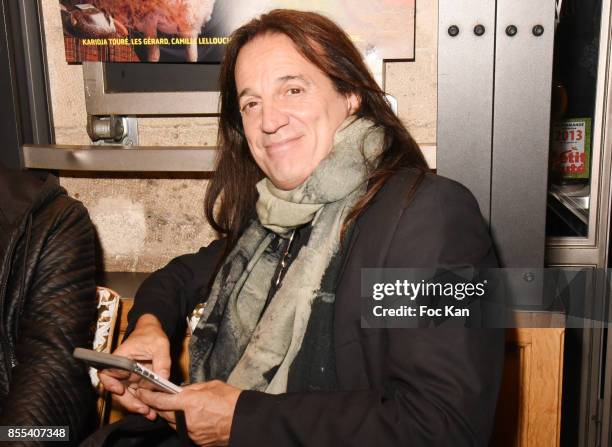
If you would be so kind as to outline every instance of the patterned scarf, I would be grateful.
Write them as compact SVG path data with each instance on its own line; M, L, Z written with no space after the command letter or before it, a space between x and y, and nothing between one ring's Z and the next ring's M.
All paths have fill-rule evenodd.
M333 304L336 290L326 290L338 274L341 227L348 213L366 191L369 168L382 148L383 132L366 119L349 118L337 131L331 152L316 168L306 181L291 191L280 190L265 178L256 185L259 195L256 207L258 216L245 231L217 274L190 341L190 374L192 383L215 379L223 380L236 387L277 394L287 391L289 370L301 347L314 303L321 300ZM284 244L278 243L280 238L288 238L292 230L310 222L312 226L310 237L288 269L282 283L267 306L266 301Z

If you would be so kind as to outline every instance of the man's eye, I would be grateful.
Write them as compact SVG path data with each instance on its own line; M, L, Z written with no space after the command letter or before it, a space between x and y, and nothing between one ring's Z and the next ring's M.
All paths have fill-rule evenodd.
M242 108L242 111L248 111L258 105L258 103L254 101L250 101L252 102L245 103Z
M287 93L290 95L294 95L298 94L302 92L302 89L300 88L291 88L287 90Z

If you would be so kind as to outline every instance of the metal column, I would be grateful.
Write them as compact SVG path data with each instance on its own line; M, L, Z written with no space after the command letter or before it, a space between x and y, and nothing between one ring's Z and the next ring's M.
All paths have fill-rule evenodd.
M10 20L8 15L7 4L7 0L0 0L0 138L2 142L0 149L0 162L6 166L15 169L20 168L23 164L20 156L21 132L20 130L18 98L12 54L13 42L11 38Z
M20 147L25 143L50 144L53 139L51 113L48 99L47 70L39 2L32 0L15 2L11 0L0 0L0 134L3 145L0 154L0 159L6 165L13 168L23 168L23 160Z
M513 0L497 2L497 16L493 126L491 210L491 230L497 245L502 265L516 267L540 267L544 266L547 181L550 126L550 115L555 7L554 1Z
M495 2L490 0L439 0L438 46L438 77L437 172L454 179L468 187L477 198L483 216L488 222L490 215L491 187L491 146L492 142L493 78L495 11Z
M484 216L489 222L501 263L507 267L540 267L544 265L550 98L555 8L554 1L534 0L501 1L485 0L439 0L438 107L437 165L439 173L459 181L468 187L476 196Z

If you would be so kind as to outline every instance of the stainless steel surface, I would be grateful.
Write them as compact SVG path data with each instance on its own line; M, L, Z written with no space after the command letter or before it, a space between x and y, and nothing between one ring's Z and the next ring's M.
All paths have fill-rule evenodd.
M82 63L87 114L93 115L205 115L218 113L218 102L219 94L215 92L167 92L145 93L106 93L104 86L104 73L103 62L84 62Z
M593 127L590 206L588 216L588 236L583 238L548 238L546 256L547 264L565 265L590 265L601 268L608 267L608 249L610 230L610 211L612 150L612 121L610 115L612 108L612 98L610 94L612 79L610 62L612 54L611 6L610 0L603 0L602 5L595 111ZM609 329L606 337L601 329L585 329L582 341L582 351L579 413L578 446L610 446L612 441L612 333ZM600 400L601 378L604 378L604 401ZM601 374L604 358L605 354L605 373ZM601 423L597 422L601 416Z
M47 78L46 55L40 17L40 2L31 1L21 2L2 0L0 5L0 133L3 137L0 159L6 166L16 169L24 167L20 147L24 142L49 143L53 138L53 129L50 108L47 96Z
M573 188L575 185L558 185L552 184L549 189L549 194L562 204L574 215L584 223L588 223L588 219L590 199L590 189L589 185L579 185L579 188Z
M33 1L20 1L15 3L18 8L21 22L21 36L23 47L23 58L25 67L27 87L27 92L21 92L26 95L29 103L29 113L31 122L32 144L47 144L53 141L54 127L52 121L52 115L48 90L48 81L46 52L44 48L44 33L42 21L41 2Z
M70 170L81 171L154 172L213 172L216 153L216 147L136 147L132 148L100 146L27 145L23 145L23 154L25 167L36 169Z
M608 330L607 336L604 340L606 348L606 355L605 359L606 369L603 376L607 378L604 388L603 398L601 402L602 408L602 418L601 439L600 446L608 446L612 445L612 380L609 379L612 378L612 330ZM612 307L610 307L608 320L612 322Z
M217 151L215 147L151 147L101 146L95 145L89 146L67 145L24 145L21 151L25 160L25 168L37 169L99 171L126 171L137 172L141 171L166 172L212 172ZM436 145L421 145L421 149L431 169L436 169L436 162L435 157Z
M138 123L138 119L135 117L122 117L123 125L124 123L125 134L119 144L130 146L138 146L139 144Z
M551 237L547 239L546 262L552 264L595 265L601 267L606 267L608 262L608 249L610 222L611 176L612 154L612 121L610 115L612 108L612 96L610 92L612 85L611 61L612 53L611 0L603 0L602 9L595 112L593 127L592 151L591 187L588 216L588 237Z
M438 70L437 165L438 173L456 180L468 187L476 197L485 219L489 220L490 215L491 159L491 139L493 99L493 73L495 14L495 2L484 0L467 0L459 2L452 0L439 0L438 47ZM475 35L473 29L477 25L482 25L488 31L480 36Z
M545 222L549 141L550 112L555 5L552 1L517 0L510 2L497 1L494 101L491 208L491 227L502 265L509 267L540 267L544 265L545 240ZM530 32L535 24L541 24L546 31L539 37ZM516 26L516 34L505 32L509 26Z
M578 403L571 401L572 407L569 413L577 413L578 428L577 432L579 438L575 446L594 447L601 445L596 442L599 435L596 418L598 412L599 390L601 382L601 370L603 366L601 353L604 341L604 330L595 320L580 319L574 327L572 317L569 317L565 337L566 349L565 347L566 362L573 361L572 367L573 371L569 376L574 378L566 384L564 393L576 394L580 396ZM585 296L592 296L596 298L585 303L584 315L595 314L594 307L605 303L605 299L596 297L605 297L606 289L608 285L603 270L595 270L596 266L591 265L596 276L591 285L594 289ZM549 267L564 268L586 267L585 263L577 265L549 265ZM564 422L564 424L575 424L576 420L572 419ZM570 387L576 387L580 390L574 393L570 391ZM567 446L571 440L566 440ZM568 401L563 404L568 405Z
M0 153L0 161L6 166L15 169L21 169L23 162L19 148L22 142L22 134L18 116L19 107L17 83L13 55L11 20L8 0L0 0L0 135L2 135L2 149Z
M601 383L601 374L603 366L601 355L603 344L603 329L594 327L585 327L582 331L582 341L581 363L576 366L581 368L579 427L578 431L579 435L578 445L591 447L600 446L602 447L608 444L599 444L598 441L601 435L600 424L598 420L599 406L599 387Z
M596 266L600 266L600 251L598 248L594 248L575 246L562 247L564 248L554 247L556 248L547 247L546 252L546 265L573 265Z

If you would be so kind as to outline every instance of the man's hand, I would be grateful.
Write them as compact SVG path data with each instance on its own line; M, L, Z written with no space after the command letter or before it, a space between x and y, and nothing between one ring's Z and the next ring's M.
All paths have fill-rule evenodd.
M170 352L170 344L168 338L164 332L158 319L152 315L146 314L138 319L134 330L125 341L112 353L139 361L145 366L149 366L159 375L165 379L169 378L171 365ZM97 373L105 389L114 394L115 400L129 411L135 413L139 413L153 421L156 417L156 412L138 398L135 394L136 388L150 386L146 381L136 374L131 374L125 371L112 369L104 369Z
M176 424L174 410L184 410L188 434L192 441L198 445L208 447L228 445L235 408L241 390L218 380L208 382L198 383L184 387L182 392L178 394L171 394L138 388L136 395L139 399L153 409L176 430Z

